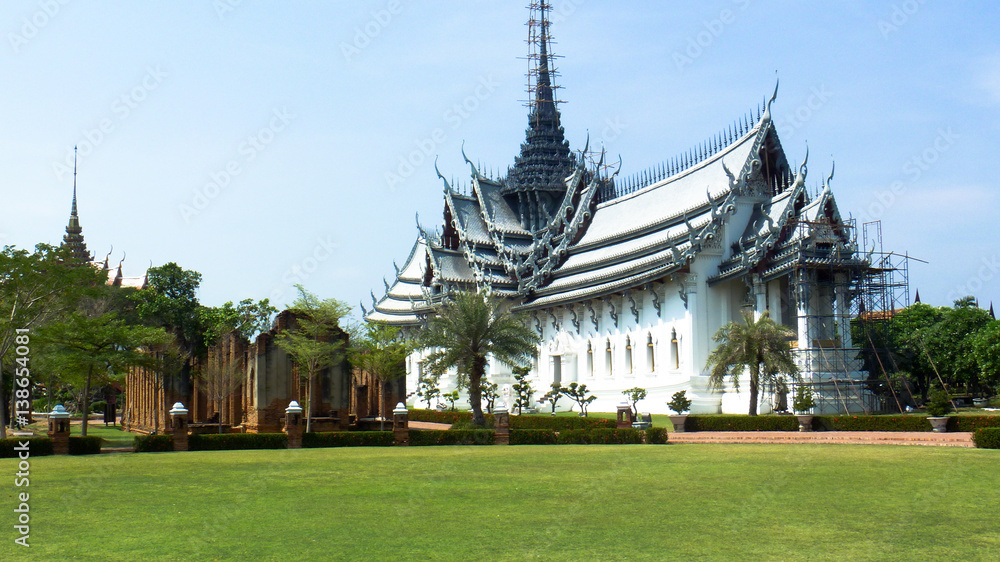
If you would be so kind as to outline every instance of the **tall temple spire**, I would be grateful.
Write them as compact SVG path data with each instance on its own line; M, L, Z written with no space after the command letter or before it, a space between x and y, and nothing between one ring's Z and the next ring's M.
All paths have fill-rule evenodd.
M552 40L548 16L551 10L550 2L539 1L530 3L529 34L528 40L530 68L528 73L529 119L525 142L521 146L521 151L504 182L503 193L517 203L525 228L533 231L542 227L561 200L566 190L564 179L571 174L577 162L565 138L555 93L558 88L554 83L555 72L552 61L557 57L551 53Z
M77 166L76 147L74 147L74 173L73 194L70 218L66 228L66 233L63 239L62 246L71 248L74 260L80 263L88 263L92 261L92 255L87 251L87 247L82 234L82 228L79 220L77 200Z

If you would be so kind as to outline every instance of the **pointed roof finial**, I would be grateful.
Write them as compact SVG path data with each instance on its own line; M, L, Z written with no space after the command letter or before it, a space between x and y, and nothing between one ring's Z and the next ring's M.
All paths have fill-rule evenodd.
M916 292L914 302L913 304L920 304L921 302L919 291L919 289L917 289Z
M995 320L996 318L992 301L991 302L989 310L989 313L991 317L991 318Z
M62 246L70 248L75 261L80 264L92 262L93 256L88 252L80 224L78 212L77 197L77 147L74 147L74 170L73 193L71 208L71 214L65 230L66 232L63 239Z

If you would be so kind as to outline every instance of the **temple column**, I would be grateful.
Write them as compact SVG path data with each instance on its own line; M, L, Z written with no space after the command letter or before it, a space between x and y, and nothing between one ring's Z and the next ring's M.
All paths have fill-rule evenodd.
M767 295L767 287L759 275L754 274L752 277L752 287L755 307L754 314L754 319L759 320L763 314L768 308Z
M701 365L698 360L699 355L707 356L708 341L704 338L697 337L704 325L701 307L698 298L698 274L687 274L682 281L682 287L687 299L687 334L681 336L680 354L682 358L682 362L687 364L689 370L694 374L700 372Z
M814 287L808 277L809 274L802 272L798 281L797 294L797 308L798 344L798 348L802 350L810 348L812 344L811 340L812 336L810 329L811 323L810 318L812 311L812 300L814 292Z

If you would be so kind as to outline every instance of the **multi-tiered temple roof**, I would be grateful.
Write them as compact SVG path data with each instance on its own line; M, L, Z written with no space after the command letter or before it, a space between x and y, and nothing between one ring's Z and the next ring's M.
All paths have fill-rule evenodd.
M598 165L586 166L586 149L576 158L564 138L553 90L546 3L535 4L540 10L539 31L530 36L538 45L537 86L531 89L532 100L526 140L505 179L486 178L470 161L471 187L466 194L455 190L438 172L444 182L444 222L441 232L418 228L418 238L402 268L397 266L395 279L364 314L369 321L405 326L417 326L441 298L456 289L484 288L513 301L515 308L529 310L561 306L642 288L686 269L697 256L708 251L722 260L709 284L752 275L774 277L796 265L861 263L827 184L818 197L811 197L805 185L806 163L794 169L789 165L771 119L771 108L778 91L753 113L693 150L634 178L625 180L603 172L603 154ZM739 203L754 205L749 224L730 224ZM744 232L733 244L723 244L726 227Z

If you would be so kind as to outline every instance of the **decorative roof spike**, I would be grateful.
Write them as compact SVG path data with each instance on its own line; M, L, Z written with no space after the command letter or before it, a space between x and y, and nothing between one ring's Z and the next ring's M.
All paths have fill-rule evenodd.
M774 91L770 99L766 101L766 108L763 116L765 121L771 121L771 106L776 99L778 93L778 89L780 84L780 79L777 75L777 70L776 72L776 83Z
M365 307L363 303L364 302L359 301L360 308L362 309L363 315L361 316L366 317L368 316L368 311Z
M804 183L807 175L808 170L807 166L809 155L809 149L807 141L806 143L806 151L804 159L801 165L800 165L798 174L796 178L796 182L800 181Z
M373 291L370 291L370 293L373 305L373 309L377 308L377 300L375 296Z
M826 188L829 188L834 178L835 172L835 162L836 161L832 160L831 167L831 171L826 183ZM831 156L831 160L833 158L832 154Z

